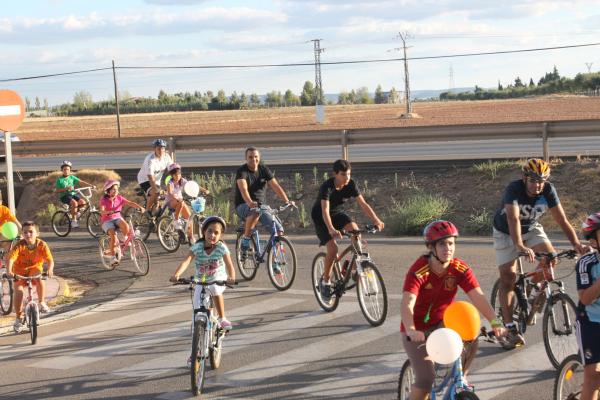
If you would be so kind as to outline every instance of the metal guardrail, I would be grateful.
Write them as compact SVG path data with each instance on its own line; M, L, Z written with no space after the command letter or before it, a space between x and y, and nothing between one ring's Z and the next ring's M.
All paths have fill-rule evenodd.
M244 133L233 133L169 136L169 151L244 148L250 145L263 148L274 147L317 146L340 145L342 149L342 157L347 158L349 144L365 144L445 141L507 139L522 139L541 138L544 157L549 158L548 143L550 137L563 137L600 136L600 119L542 122L526 122L464 125L429 126L383 128L290 132ZM114 138L92 139L28 141L13 142L13 153L19 155L48 155L55 154L112 153L116 150L127 152L150 148L149 137L133 137L131 138Z

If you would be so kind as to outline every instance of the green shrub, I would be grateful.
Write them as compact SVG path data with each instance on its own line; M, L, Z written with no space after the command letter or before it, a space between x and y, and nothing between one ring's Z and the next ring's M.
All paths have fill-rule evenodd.
M467 221L467 228L469 232L479 234L490 234L492 230L493 222L493 214L484 208L479 211L475 210L470 215Z
M484 175L489 176L493 181L497 176L498 172L503 169L511 168L519 165L519 163L515 161L509 160L505 160L493 161L489 160L486 162L476 164L472 167L474 171L478 172Z
M442 218L450 212L452 205L450 200L440 195L418 192L402 202L392 199L392 205L389 209L388 225L392 235L409 235L420 234L425 225L431 221Z
M46 208L43 208L38 211L35 215L35 221L38 225L42 226L51 224L51 218L53 214L57 211L58 211L58 207L54 204L53 203L49 203Z

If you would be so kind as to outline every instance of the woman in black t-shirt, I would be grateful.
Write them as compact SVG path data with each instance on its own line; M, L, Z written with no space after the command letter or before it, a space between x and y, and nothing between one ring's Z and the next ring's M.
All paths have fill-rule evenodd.
M318 196L312 208L311 217L315 226L316 233L320 241L320 245L326 245L327 253L325 261L324 272L320 285L321 297L327 301L331 295L331 274L334 261L338 253L338 248L335 238L341 238L340 230L350 231L359 229L357 224L343 211L343 204L354 197L364 213L380 231L384 228L384 223L380 220L371 207L360 193L355 183L351 178L351 167L349 162L345 160L338 160L333 163L334 176L323 183L319 190Z

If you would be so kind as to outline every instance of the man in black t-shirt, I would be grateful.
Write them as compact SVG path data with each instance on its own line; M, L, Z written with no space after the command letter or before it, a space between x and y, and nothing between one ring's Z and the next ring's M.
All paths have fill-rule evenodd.
M326 245L327 253L325 260L324 272L320 284L321 297L327 302L331 296L331 274L333 267L333 263L338 253L338 248L335 238L341 238L340 230L350 231L359 229L358 225L343 211L343 204L354 197L365 215L369 217L375 226L381 231L384 227L384 223L380 220L371 207L360 193L355 183L351 178L351 167L349 162L345 160L336 160L333 165L334 177L327 179L320 187L318 196L312 208L311 217L315 226L316 233L320 241L320 245Z
M268 184L275 193L279 197L286 203L291 203L282 187L278 183L270 169L265 165L260 162L260 152L255 147L250 147L245 150L246 163L239 168L236 173L235 200L235 207L237 215L243 220L245 220L245 229L240 248L244 255L250 247L250 238L252 231L258 223L260 216L260 221L262 225L270 229L274 220L270 213L266 213L259 214L251 209L258 207L258 203L266 204L266 185ZM278 233L283 234L283 227L278 224L276 220Z
M554 252L554 249L542 226L537 220L548 210L553 218L561 228L574 248L582 255L590 249L586 246L581 245L576 233L567 219L554 186L547 181L550 175L550 165L542 159L528 159L523 169L523 175L521 179L511 182L505 189L501 203L494 216L493 227L493 238L496 260L499 270L501 283L498 298L502 309L503 319L508 330L508 334L502 346L506 349L511 349L517 346L524 345L524 339L513 321L513 311L509 304L513 304L514 292L513 288L517 278L516 271L516 261L520 254L526 254L530 262L534 262L535 252ZM543 261L538 267L540 273L534 277L534 283L543 280L542 269L547 267L547 261Z

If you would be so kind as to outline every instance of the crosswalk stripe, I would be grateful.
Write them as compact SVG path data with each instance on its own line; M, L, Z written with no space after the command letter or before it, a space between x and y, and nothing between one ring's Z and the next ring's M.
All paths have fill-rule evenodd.
M92 362L96 362L116 355L130 352L136 349L166 342L178 337L190 337L190 322L183 322L163 330L147 332L112 341L106 344L78 351L65 356L47 359L31 365L33 367L39 368L60 369L69 369L81 366ZM277 309L287 307L303 301L299 299L282 298L277 301L266 300L250 305L237 308L230 311L230 315L245 315L258 308L267 312ZM180 307L178 312L192 311L188 301L187 307ZM108 325L113 326L112 321L106 321Z
M224 339L223 356L234 351L239 350L251 344L263 343L296 331L300 328L314 326L350 313L357 310L356 305L346 304L341 304L335 314L318 311L299 314L289 319L261 325L244 330L239 334L234 330ZM113 372L116 375L132 377L144 377L157 375L182 367L190 352L189 347L184 350L170 353L160 357L129 366ZM235 323L236 317L259 314L264 316L269 310L251 305L228 312L228 314ZM304 299L296 300L282 298L273 303L279 303L286 302L285 307L297 303L304 302Z
M282 293L292 295L296 295L309 296L314 297L314 291L309 289L289 289ZM358 301L355 289L353 289L343 296L343 301ZM253 291L264 292L270 292L277 293L278 291L273 288L257 288L253 287L251 288L245 288ZM387 293L388 300L398 300L402 299L402 294L393 294Z
M387 321L382 327L375 328L367 327L346 333L333 335L323 340L268 358L250 364L215 377L216 382L224 385L237 387L244 386L250 386L258 382L284 374L309 363L322 361L344 350L340 350L339 343L351 343L354 348L391 335L398 335L399 316Z

